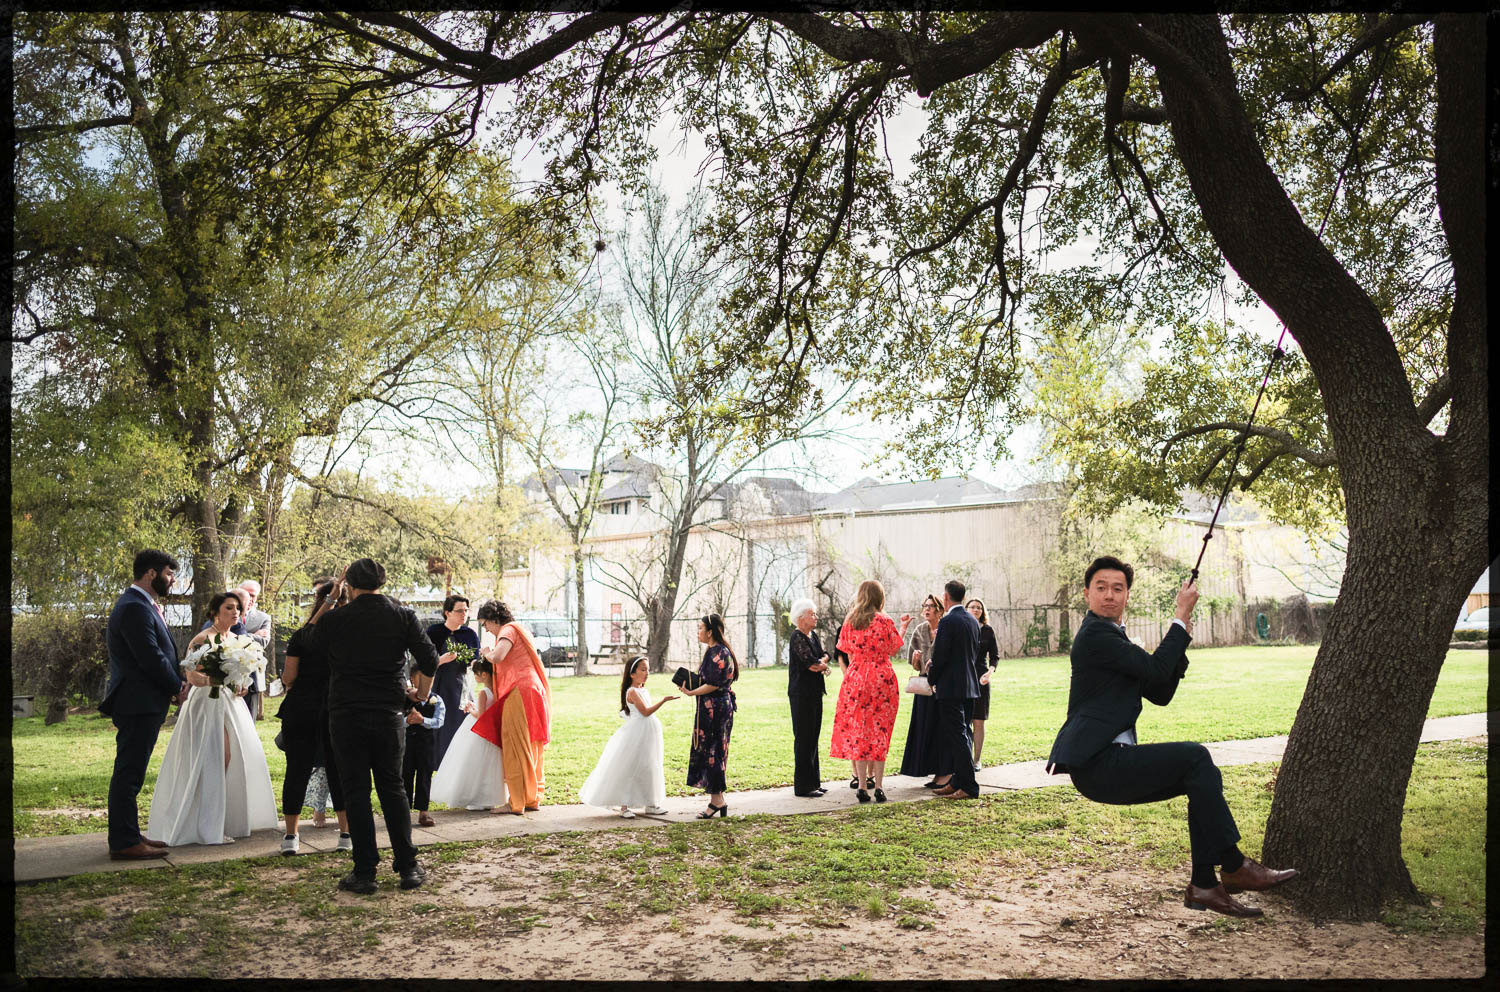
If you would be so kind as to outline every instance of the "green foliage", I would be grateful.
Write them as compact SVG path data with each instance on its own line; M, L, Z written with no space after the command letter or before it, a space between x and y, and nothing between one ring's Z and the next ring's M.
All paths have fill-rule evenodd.
M1040 607L1034 607L1032 619L1023 633L1022 655L1041 654L1047 654L1049 650L1051 635L1050 627L1046 610Z
M99 701L108 680L108 659L105 641L105 619L96 615L87 615L83 612L52 609L33 614L18 614L12 617L10 659L14 691L19 694L37 694L47 703L47 720L55 722L66 717L66 707L78 697Z
M1489 632L1485 630L1464 630L1462 631L1454 631L1451 637L1452 642L1479 642L1489 640Z

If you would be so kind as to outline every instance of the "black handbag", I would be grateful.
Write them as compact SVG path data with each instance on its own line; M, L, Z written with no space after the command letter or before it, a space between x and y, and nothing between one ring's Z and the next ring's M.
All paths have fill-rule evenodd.
M286 751L286 747L283 729L278 731L274 738L273 742L276 747L284 752Z
M698 688L703 684L703 679L697 674L684 667L679 667L670 680L679 687L685 690L690 690Z

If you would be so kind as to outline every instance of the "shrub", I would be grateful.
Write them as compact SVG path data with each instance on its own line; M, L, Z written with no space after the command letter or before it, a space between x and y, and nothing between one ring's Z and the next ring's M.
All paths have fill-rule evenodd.
M33 694L48 700L45 723L49 725L65 719L68 703L76 697L95 702L103 698L108 679L108 663L105 639L106 619L62 611L46 610L35 614L16 615L12 619L11 662L15 692Z
M1451 640L1454 642L1471 642L1484 641L1489 639L1489 632L1485 630L1465 630L1463 631L1454 631Z

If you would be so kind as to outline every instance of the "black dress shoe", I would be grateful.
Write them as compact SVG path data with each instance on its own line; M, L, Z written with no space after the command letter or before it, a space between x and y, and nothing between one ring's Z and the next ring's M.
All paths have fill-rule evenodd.
M420 864L414 864L400 871L400 888L406 890L413 889L421 886L426 879L426 873Z
M870 790L875 789L875 783L873 777L867 777L865 781L865 789Z
M871 802L871 795L863 789L859 789L857 792L857 798L860 803L867 803Z
M941 787L935 780L936 779L923 783L921 787L928 789L936 789Z
M880 787L874 790L874 800L878 803L883 803L887 802L887 796Z
M377 891L378 885L374 879L363 879L358 877L352 872L340 879L337 886L340 890L352 892L359 894L372 894Z
M859 778L856 776L851 779L849 786L852 789L859 789Z
M816 797L820 797L826 794L827 790L820 786L809 795Z

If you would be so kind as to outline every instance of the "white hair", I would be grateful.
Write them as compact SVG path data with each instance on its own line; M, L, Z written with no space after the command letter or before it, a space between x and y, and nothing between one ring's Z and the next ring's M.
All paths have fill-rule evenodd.
M792 603L789 611L791 623L795 624L806 612L815 611L816 607L813 601L809 598L804 597L796 600Z

